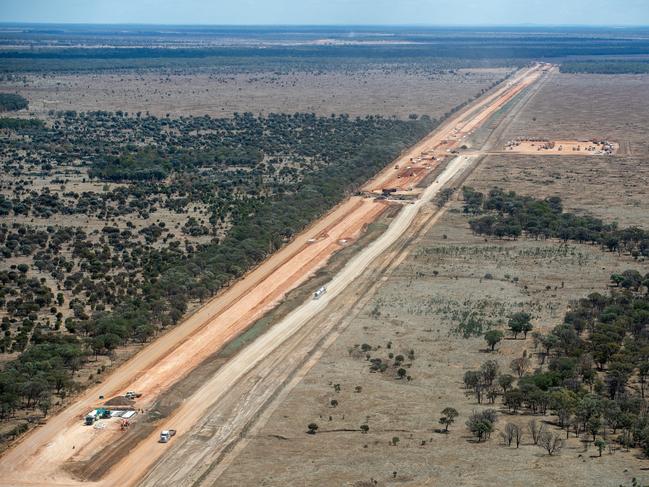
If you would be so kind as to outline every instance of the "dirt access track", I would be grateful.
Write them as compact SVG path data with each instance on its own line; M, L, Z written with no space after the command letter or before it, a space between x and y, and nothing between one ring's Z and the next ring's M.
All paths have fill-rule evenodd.
M222 396L252 367L294 334L340 293L375 259L406 231L423 204L433 198L446 182L464 171L472 162L472 157L459 157L451 160L433 183L423 190L421 198L412 204L406 204L383 235L356 254L327 286L328 292L319 300L311 300L296 309L231 360L168 417L160 421L155 432L129 445L127 453L115 465L106 465L105 474L94 482L72 477L69 466L100 457L102 450L125 434L116 428L95 429L84 425L82 419L87 412L99 405L98 396L112 397L133 390L142 393L134 407L146 410L174 384L191 372L206 358L217 351L280 301L284 295L309 277L342 245L341 241L353 238L385 209L387 203L369 198L353 197L344 202L243 278L212 300L181 324L152 343L110 374L103 383L87 391L67 408L27 435L0 459L0 485L76 485L85 484L121 486L135 485L167 449L182 438L218 398ZM382 187L384 182L393 177L395 164L403 165L423 152L435 151L441 144L452 149L461 144L463 139L516 95L540 78L544 66L536 65L519 72L506 83L472 104L404 154L367 185L369 189ZM157 443L158 429L174 428L179 432L170 446Z

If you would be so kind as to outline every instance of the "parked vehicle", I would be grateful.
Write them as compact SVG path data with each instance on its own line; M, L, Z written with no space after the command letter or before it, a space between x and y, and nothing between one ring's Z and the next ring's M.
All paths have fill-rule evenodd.
M93 425L97 420L102 419L107 419L111 417L111 413L109 409L100 408L94 410L90 412L85 416L84 421L86 425Z
M99 415L97 410L93 410L86 415L84 419L85 425L93 425L96 420L99 419Z

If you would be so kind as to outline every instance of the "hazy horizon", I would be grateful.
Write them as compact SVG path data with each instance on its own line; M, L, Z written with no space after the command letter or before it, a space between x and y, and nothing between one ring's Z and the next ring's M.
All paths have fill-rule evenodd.
M133 25L239 26L355 26L436 27L649 27L649 8L644 0L495 0L485 1L469 0L459 5L453 0L402 0L397 3L386 0L243 0L235 3L218 1L190 0L179 2L172 0L99 0L88 2L80 0L4 0L0 12L0 23Z
M531 28L550 28L601 29L609 28L618 29L649 28L649 23L643 24L542 24L528 23L508 24L504 23L482 24L455 24L451 23L441 24L407 23L398 24L362 23L340 23L320 24L298 23L261 23L257 24L251 23L183 23L133 22L122 21L116 22L91 22L37 21L8 21L0 20L0 25L55 25L78 26L113 26L188 27L197 28L201 27L220 28L252 28L256 27L265 28L279 27L298 28L324 28L328 27L341 28L353 27L362 28L438 28L442 29L449 28L514 28L518 29Z

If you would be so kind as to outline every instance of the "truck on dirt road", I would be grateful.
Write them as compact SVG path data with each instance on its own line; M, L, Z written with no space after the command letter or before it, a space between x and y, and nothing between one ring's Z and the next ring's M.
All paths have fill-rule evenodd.
M85 416L84 421L86 425L93 425L97 420L102 419L106 419L111 417L111 414L109 410L101 408L94 410L90 412Z
M163 430L160 434L160 438L159 442L162 443L166 443L170 441L171 437L175 436L176 432L176 430L171 429L169 430Z
M322 286L322 287L315 291L313 300L314 299L319 299L326 291L326 287Z

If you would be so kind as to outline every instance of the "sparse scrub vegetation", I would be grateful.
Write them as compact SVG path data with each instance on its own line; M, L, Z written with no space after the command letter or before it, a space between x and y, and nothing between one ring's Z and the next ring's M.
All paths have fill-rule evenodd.
M600 453L611 440L623 447L637 446L649 456L649 438L644 411L646 407L645 390L649 369L646 365L649 343L647 332L649 309L649 275L644 276L637 271L629 270L611 276L611 282L618 286L610 291L609 295L594 293L576 302L566 314L563 321L548 333L534 333L539 366L532 371L532 362L526 354L512 361L511 368L518 379L499 374L498 366L492 361L486 361L479 370L466 372L464 378L467 394L475 396L478 403L482 403L495 378L500 387L495 393L502 397L502 402L512 413L523 412L527 414L544 416L550 413L556 416L556 426L564 429L568 438L572 428L574 436L584 436L596 446ZM533 419L527 425L533 443L545 449L550 456L559 453L564 443L557 432L549 430L543 422ZM508 444L512 442L511 428L504 433L503 439Z
M410 122L379 117L351 118L347 116L320 117L310 114L255 116L246 113L230 119L195 117L176 119L112 112L78 113L71 111L53 115L52 125L26 120L2 119L11 136L3 138L0 147L6 178L1 180L0 213L5 219L0 226L0 258L5 263L0 273L0 308L3 312L2 352L22 354L4 366L0 376L0 414L3 420L40 405L44 414L48 409L45 398L52 394L62 399L77 387L76 373L91 357L113 357L117 349L132 341L144 343L164 329L178 322L193 305L204 301L290 240L296 232L333 206L434 125L427 116ZM92 189L81 193L66 189L68 183L81 180ZM34 172L51 182L44 186L32 187ZM167 224L162 212L177 216L177 225ZM149 141L138 146L135 141Z

